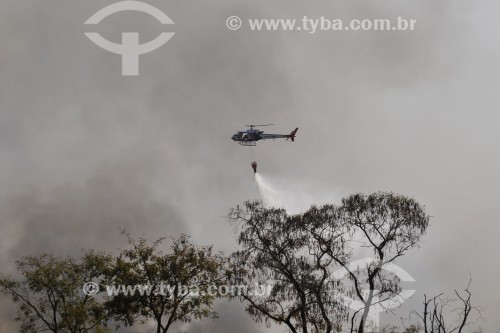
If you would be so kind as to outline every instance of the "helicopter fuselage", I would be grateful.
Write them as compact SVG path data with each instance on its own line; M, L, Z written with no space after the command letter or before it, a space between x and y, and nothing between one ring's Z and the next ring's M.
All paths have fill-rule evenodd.
M255 146L257 141L261 140L278 139L284 139L294 141L297 130L298 132L298 127L289 134L268 134L253 128L251 128L245 131L239 131L230 138L237 142L241 145L248 146Z
M263 139L262 135L263 131L255 130L253 129L249 129L251 130L243 131L239 131L230 138L234 141L246 143L251 142L255 142Z

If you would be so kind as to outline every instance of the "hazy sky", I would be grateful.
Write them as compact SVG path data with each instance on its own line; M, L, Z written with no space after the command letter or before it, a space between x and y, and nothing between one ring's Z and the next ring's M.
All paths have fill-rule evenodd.
M493 332L500 326L497 284L500 278L497 254L500 210L498 190L500 186L499 123L500 45L499 4L489 1L297 1L147 1L169 15L176 25L165 27L144 13L113 14L95 28L83 24L93 13L114 1L1 0L0 9L0 261L3 272L13 271L13 261L28 253L78 254L81 248L112 250L125 245L119 229L149 236L188 234L196 241L229 252L234 249L234 236L224 216L229 208L245 200L259 198L250 165L255 155L261 173L275 184L293 207L332 201L352 193L388 190L410 195L426 206L433 220L421 247L399 262L415 278L418 302L424 294L463 288L472 272L474 302L482 306L485 332ZM225 28L226 17L233 15L248 18L312 18L349 19L406 17L417 19L416 31L394 32L255 32L246 27L234 32ZM160 49L140 57L140 76L122 78L120 56L107 52L88 40L83 33L91 30L100 32L105 38L119 42L123 31L140 31L141 43L151 40L163 31L174 31L176 36ZM299 126L296 142L272 141L257 145L253 153L231 141L229 137L245 123L275 123L266 130L286 133ZM233 306L220 305L221 320L203 325L195 324L197 332L258 332L247 315ZM1 304L0 332L14 331L12 305Z

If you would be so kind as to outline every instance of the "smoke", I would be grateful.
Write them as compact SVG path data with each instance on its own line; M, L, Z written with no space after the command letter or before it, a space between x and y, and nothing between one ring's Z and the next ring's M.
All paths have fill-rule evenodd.
M300 126L299 138L293 143L270 142L258 147L259 158L266 162L264 175L255 176L259 192L266 205L281 205L291 212L299 212L314 203L333 202L349 193L391 190L415 196L424 203L435 218L422 250L411 252L402 266L416 277L419 291L461 286L470 269L473 274L477 303L488 308L490 332L497 329L500 307L495 290L500 274L494 249L499 234L497 194L500 185L497 129L499 102L496 90L500 76L495 64L500 52L495 43L498 24L491 6L468 1L324 2L305 5L303 1L195 1L188 6L183 2L147 1L172 17L176 36L163 48L142 57L139 78L120 77L120 58L93 45L84 35L84 21L104 5L103 0L57 2L4 0L0 2L2 45L0 56L0 218L0 263L5 273L20 255L50 250L57 254L77 253L82 246L110 250L122 245L119 231L123 226L135 234L170 235L188 231L197 243L214 244L219 250L232 251L234 239L223 216L228 208L255 195L253 180L248 176L247 151L230 142L231 124L262 121L278 123L277 133ZM228 31L223 25L229 15L240 15L242 19L266 17L300 18L304 16L350 19L407 17L419 20L416 32L325 32L316 34L285 32ZM162 28L146 15L124 13L111 16L98 27L103 37L119 43L122 31L140 31L142 43L156 37ZM216 332L251 331L254 323L232 318L231 307L223 307ZM17 331L10 307L0 305L0 332Z
M264 325L266 323L255 323L249 315L245 311L245 304L237 301L228 302L224 300L225 301L218 301L215 305L215 310L219 315L223 314L224 316L215 320L207 318L197 322L193 322L186 325L180 325L178 332L205 333L233 332L246 333L252 333L275 332ZM281 330L276 332L282 332Z

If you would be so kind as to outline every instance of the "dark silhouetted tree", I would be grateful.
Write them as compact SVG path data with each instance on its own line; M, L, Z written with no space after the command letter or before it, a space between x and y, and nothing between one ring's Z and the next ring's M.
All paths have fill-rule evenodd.
M412 311L412 314L418 317L423 325L423 333L461 333L466 331L469 332L471 327L481 315L480 308L472 304L471 300L472 296L470 289L472 279L470 279L468 284L462 292L455 290L454 295L450 297L446 297L442 294L430 298L424 294L423 312Z
M255 277L256 281L275 284L272 294L266 297L257 297L250 295L241 296L248 304L248 312L257 320L265 320L287 325L291 332L338 332L345 323L351 322L351 332L365 333L366 321L371 306L398 295L400 290L398 277L384 271L384 266L395 261L413 247L417 246L428 225L429 218L423 207L411 198L391 193L376 193L369 195L355 194L343 200L341 205L314 206L302 214L288 215L284 209L266 208L259 202L248 202L231 210L229 216L238 230L238 239L241 249L232 256L237 266L241 268L240 274L243 280L248 281ZM349 266L355 250L370 248L374 256L370 262L355 271ZM339 295L347 293L363 303L363 308L349 316L348 306ZM347 270L348 279L344 279L334 275L340 269Z

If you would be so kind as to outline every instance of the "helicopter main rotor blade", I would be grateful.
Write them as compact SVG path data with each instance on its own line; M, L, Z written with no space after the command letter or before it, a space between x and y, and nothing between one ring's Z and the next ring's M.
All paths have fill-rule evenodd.
M267 126L271 126L275 124L262 124L260 125L243 125L241 126L252 127L258 127Z

